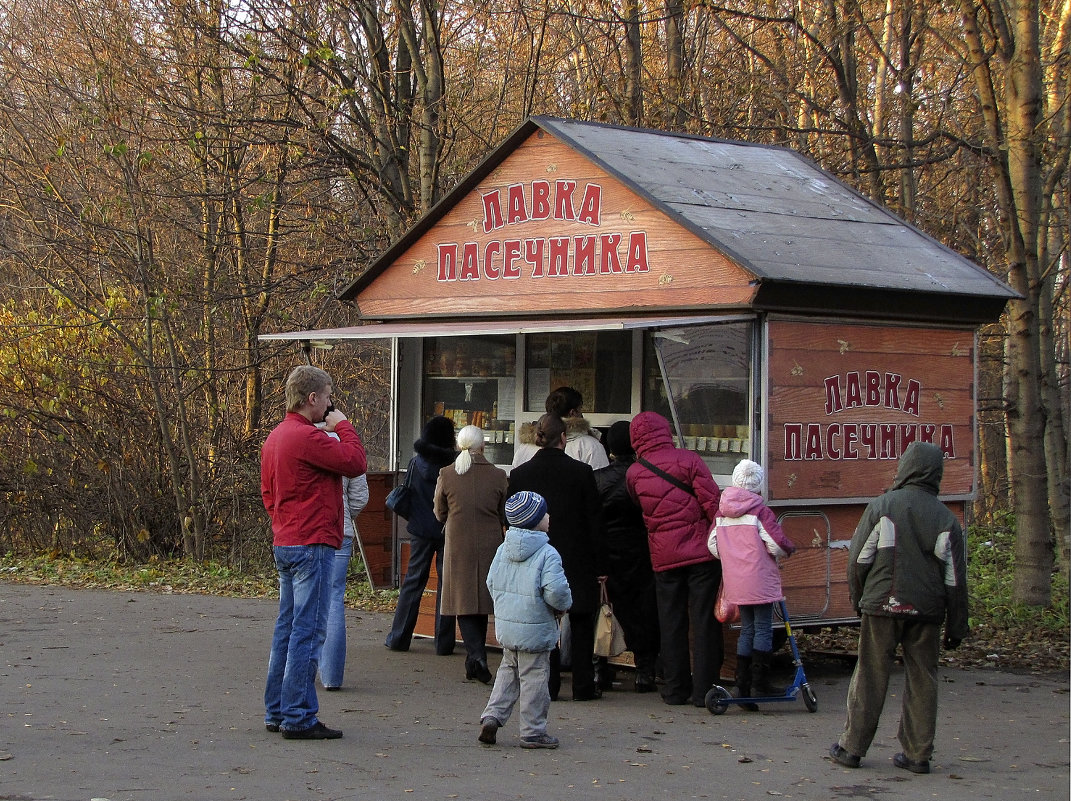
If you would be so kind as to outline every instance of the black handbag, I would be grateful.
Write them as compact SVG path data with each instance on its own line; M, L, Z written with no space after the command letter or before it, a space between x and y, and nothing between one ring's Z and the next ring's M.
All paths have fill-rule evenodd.
M399 485L393 488L385 499L386 506L396 515L408 519L412 510L412 503L411 478L414 466L412 459L407 468L405 480Z

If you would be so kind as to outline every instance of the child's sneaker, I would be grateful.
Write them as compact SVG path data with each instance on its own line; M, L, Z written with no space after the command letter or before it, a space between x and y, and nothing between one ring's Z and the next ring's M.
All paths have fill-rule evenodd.
M556 749L559 744L559 740L551 735L544 734L528 737L522 737L520 744L522 748L533 749Z
M478 738L479 742L490 745L495 744L497 731L500 727L499 722L492 717L486 717L481 720L481 729Z

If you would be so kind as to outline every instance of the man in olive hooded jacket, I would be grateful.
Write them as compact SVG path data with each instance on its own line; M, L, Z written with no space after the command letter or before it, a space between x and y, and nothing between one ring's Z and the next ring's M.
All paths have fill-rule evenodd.
M849 686L847 727L830 751L831 759L847 767L857 767L873 741L886 695L892 661L898 643L902 648L905 671L905 686L898 737L903 750L892 758L895 766L916 773L929 773L937 715L937 673L941 625L945 626L944 647L955 649L968 634L965 544L958 518L937 498L943 471L943 452L934 444L914 442L903 452L892 488L869 504L856 529L849 550L848 575L852 604L861 617L857 664Z

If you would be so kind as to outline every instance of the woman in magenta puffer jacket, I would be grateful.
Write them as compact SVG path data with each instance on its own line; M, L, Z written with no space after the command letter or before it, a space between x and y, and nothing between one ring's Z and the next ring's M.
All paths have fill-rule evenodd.
M707 539L717 514L720 492L706 464L696 453L674 447L668 421L656 412L641 412L630 424L630 439L638 458L625 475L629 491L642 509L647 529L655 580L661 639L661 656L665 681L661 692L665 703L704 706L706 692L719 680L723 657L722 628L712 612L721 577L721 566L707 548ZM689 625L691 630L694 655L689 651Z

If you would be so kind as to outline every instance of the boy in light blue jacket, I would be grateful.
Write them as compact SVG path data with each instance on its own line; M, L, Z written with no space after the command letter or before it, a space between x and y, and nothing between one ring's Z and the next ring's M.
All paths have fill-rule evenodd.
M557 618L572 606L572 597L559 554L549 543L547 533L550 519L545 499L537 493L524 491L510 496L505 503L506 518L510 525L490 567L486 582L494 603L496 637L503 649L502 658L489 700L481 716L480 742L489 745L495 744L497 730L507 722L516 703L520 701L521 748L558 748L559 741L545 732L550 703L549 685L550 655L559 638Z

